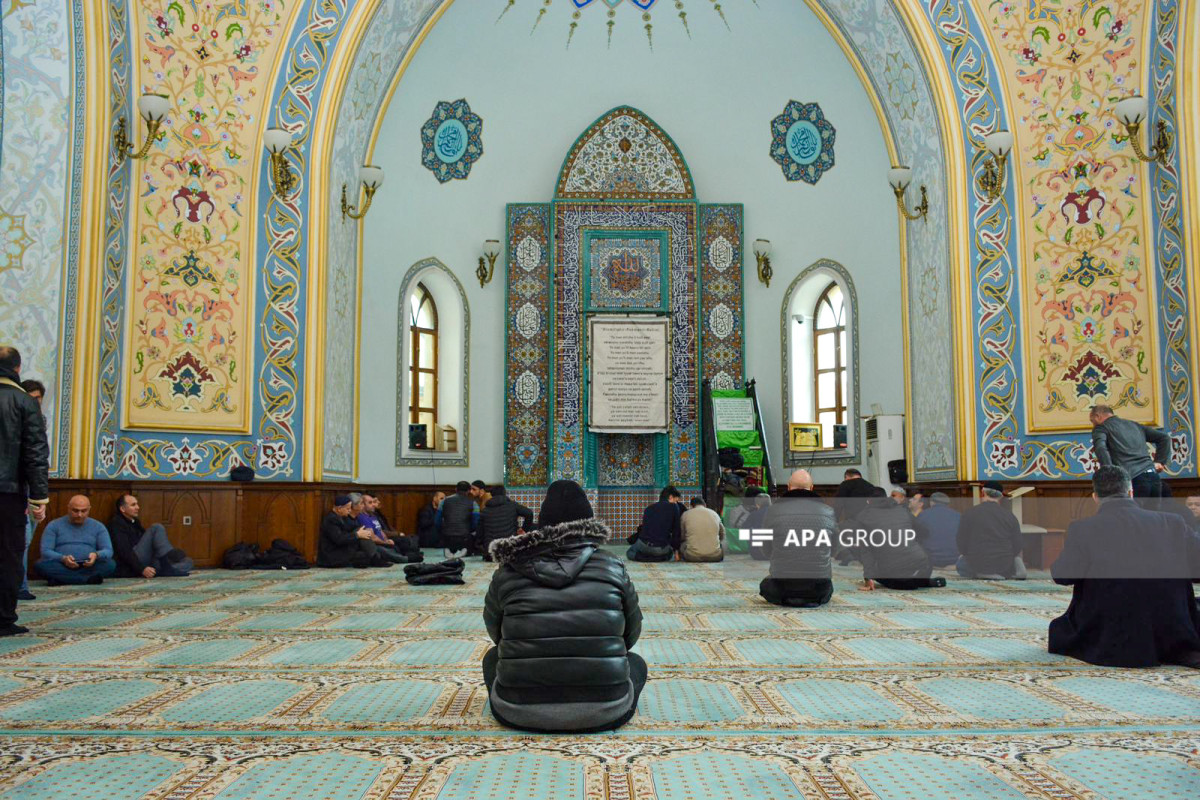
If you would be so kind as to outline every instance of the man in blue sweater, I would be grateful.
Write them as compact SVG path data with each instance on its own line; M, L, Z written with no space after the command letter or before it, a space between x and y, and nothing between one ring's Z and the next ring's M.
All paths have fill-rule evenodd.
M41 543L41 559L35 566L36 571L47 579L49 585L78 584L99 584L116 571L113 549L108 531L103 524L90 518L91 501L85 496L76 494L68 503L68 514L49 523L43 533Z

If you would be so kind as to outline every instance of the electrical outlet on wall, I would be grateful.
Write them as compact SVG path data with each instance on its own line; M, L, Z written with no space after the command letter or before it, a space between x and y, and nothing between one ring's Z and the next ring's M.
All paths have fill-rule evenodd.
M184 516L182 519L182 526L188 526L192 525L192 516Z

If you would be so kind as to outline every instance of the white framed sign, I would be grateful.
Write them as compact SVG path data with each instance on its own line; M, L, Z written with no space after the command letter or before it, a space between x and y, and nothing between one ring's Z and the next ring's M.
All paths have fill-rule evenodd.
M606 316L594 315L587 320L589 377L588 428L593 433L667 433L669 418L670 340L670 317L654 315Z

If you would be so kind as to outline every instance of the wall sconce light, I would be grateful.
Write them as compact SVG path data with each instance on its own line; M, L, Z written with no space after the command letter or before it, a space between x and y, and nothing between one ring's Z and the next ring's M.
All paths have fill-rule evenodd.
M1112 112L1124 126L1133 150L1139 160L1147 162L1156 162L1166 167L1172 140L1164 122L1160 119L1157 124L1157 131L1152 149L1149 154L1144 151L1140 139L1140 127L1148 112L1148 101L1144 96L1134 95L1116 103Z
M148 154L170 109L170 101L168 97L160 94L146 93L140 97L137 104L139 113L147 127L147 137L141 148L136 150L134 144L129 140L126 119L122 116L114 133L114 146L123 158L144 159Z
M500 252L501 248L498 240L489 239L484 242L483 249L483 254L479 258L476 274L479 280L481 288L491 281L493 276L495 263Z
M910 167L904 166L895 166L888 171L888 181L893 189L899 209L905 218L911 221L925 218L928 213L927 191L924 185L920 186L921 202L911 213L907 208L904 195L907 188L911 181L912 171Z
M998 130L986 135L984 139L984 144L990 155L984 166L984 170L978 179L978 186L989 202L993 202L1000 198L1003 193L1007 159L1013 145L1013 134L1005 130Z
M756 257L759 281L768 287L773 276L773 272L770 261L771 245L770 241L765 239L755 239L753 246L753 251Z
M264 144L270 155L271 174L274 184L273 191L275 195L281 199L286 199L295 186L296 177L292 172L285 156L285 151L291 146L293 139L291 132L281 128L268 128L264 135Z
M384 171L379 167L371 165L364 165L360 170L359 175L365 196L361 209L348 205L347 198L347 188L345 183L342 188L341 208L343 220L348 217L357 220L362 219L367 213L370 207L375 193L379 187L383 185L384 179Z

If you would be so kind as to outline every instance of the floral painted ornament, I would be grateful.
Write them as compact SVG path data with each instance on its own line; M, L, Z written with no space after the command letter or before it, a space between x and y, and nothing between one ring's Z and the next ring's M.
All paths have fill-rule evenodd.
M790 181L802 180L810 184L816 184L822 174L834 166L834 148L836 132L832 124L827 121L818 103L801 103L792 99L781 114L771 121L772 140L770 147L770 156L780 165L786 179Z
M432 172L441 184L454 179L467 179L473 163L482 156L482 119L472 112L466 99L451 102L439 101L430 119L421 127L422 155L422 164Z

